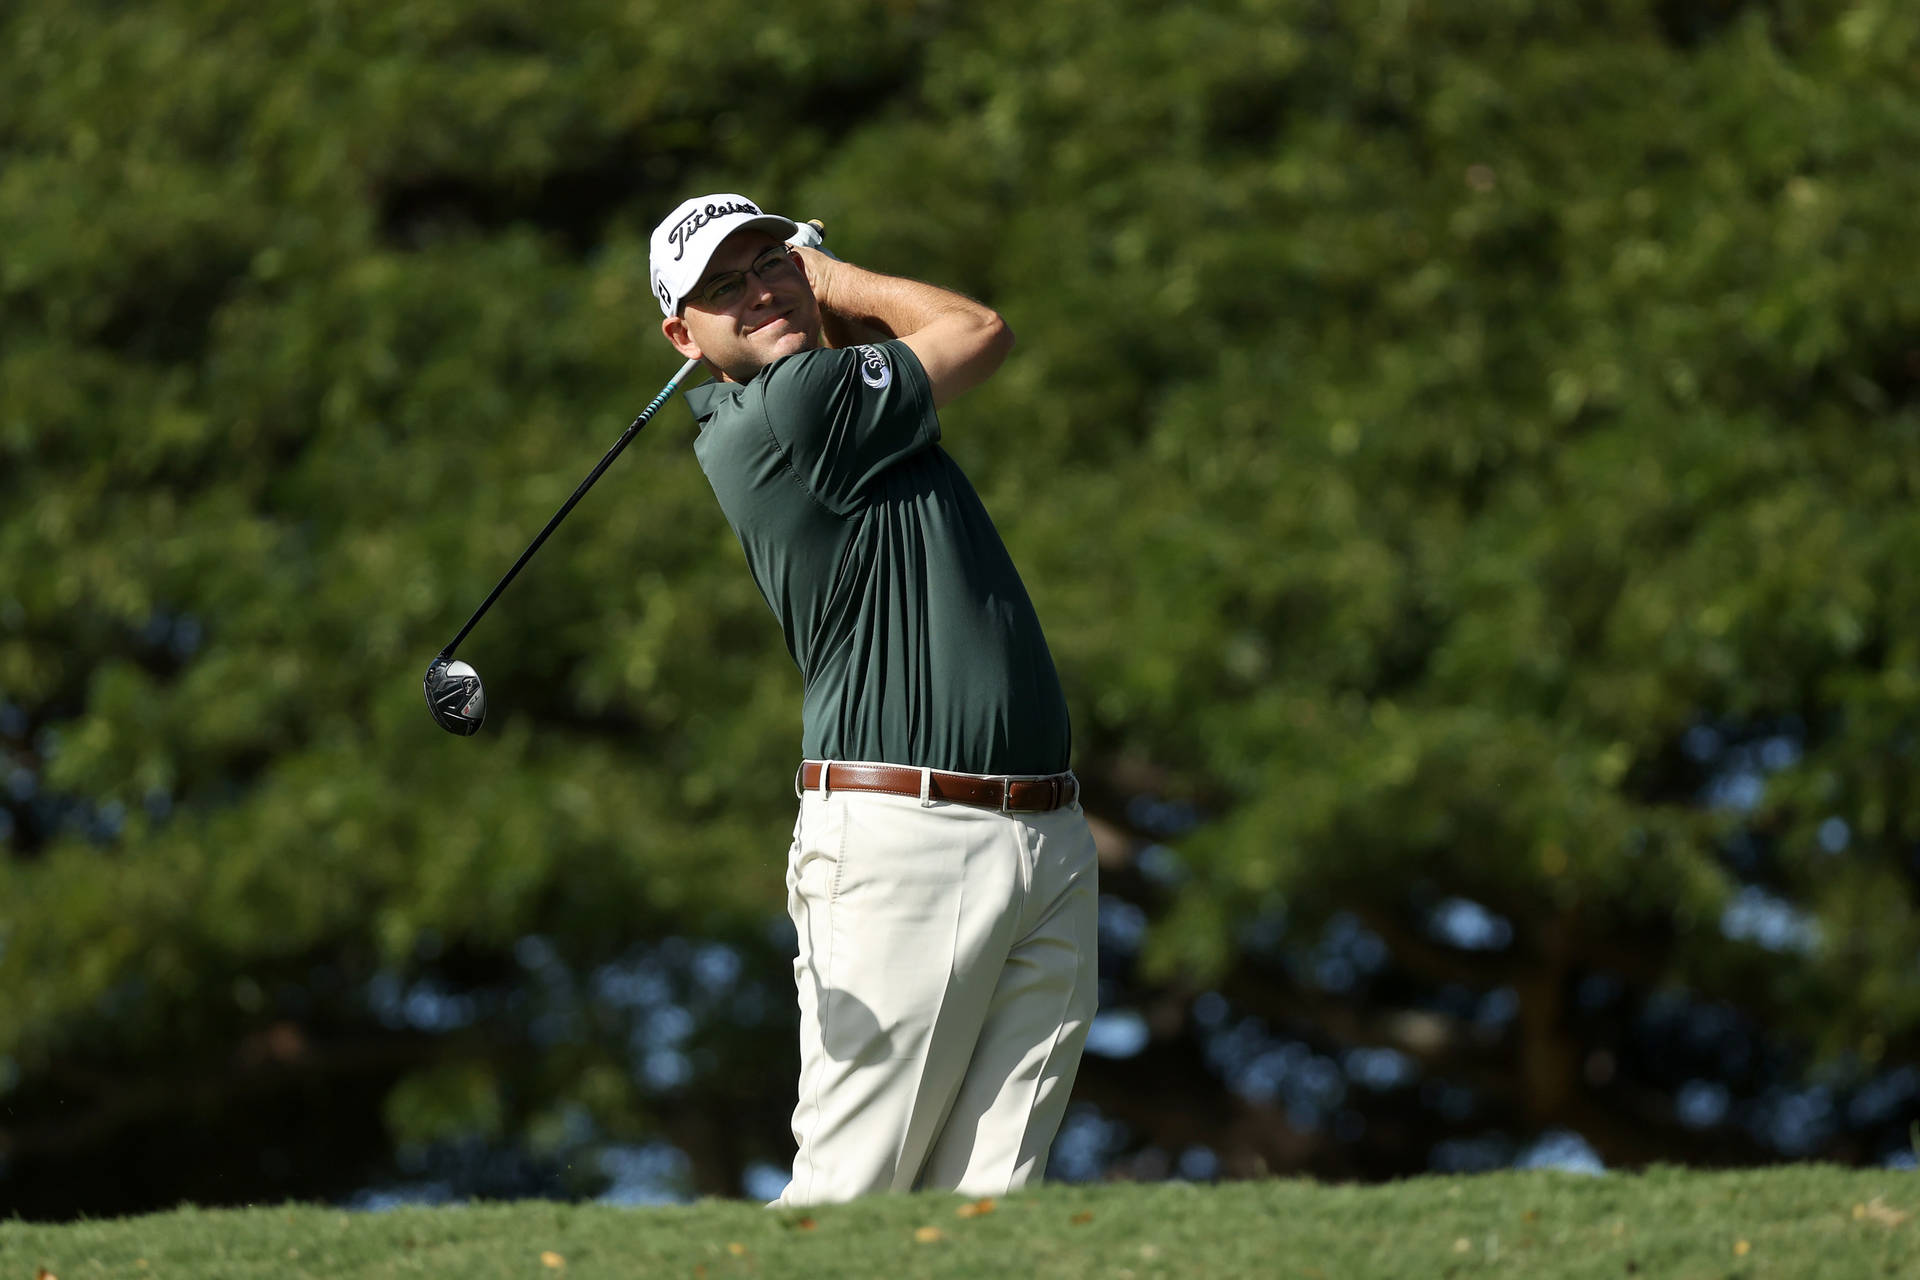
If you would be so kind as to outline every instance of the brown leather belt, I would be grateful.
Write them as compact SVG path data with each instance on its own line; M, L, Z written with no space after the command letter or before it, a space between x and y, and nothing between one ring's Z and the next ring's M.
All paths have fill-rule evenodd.
M979 775L867 762L823 762L808 760L801 763L795 779L796 796L807 791L841 791L878 792L920 799L925 803L944 801L1006 812L1048 812L1076 803L1080 785L1071 771L1048 775ZM828 774L823 788L821 777L823 766Z

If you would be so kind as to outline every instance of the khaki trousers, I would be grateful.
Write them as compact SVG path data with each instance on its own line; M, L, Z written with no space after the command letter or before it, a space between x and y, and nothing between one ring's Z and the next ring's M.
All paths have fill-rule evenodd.
M835 1202L874 1192L946 1189L977 1196L1000 1195L1039 1179L1066 1105L1096 1004L1097 868L1092 834L1078 803L1047 813L1014 814L885 794L809 791L803 795L787 870L788 906L799 937L795 973L801 1021L801 1073L792 1129L798 1146L791 1180L776 1205Z

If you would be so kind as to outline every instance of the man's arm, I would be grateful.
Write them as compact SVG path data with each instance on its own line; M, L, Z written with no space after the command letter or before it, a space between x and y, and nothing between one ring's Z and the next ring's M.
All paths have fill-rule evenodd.
M937 409L984 381L998 369L1013 345L1013 334L999 313L958 293L910 279L873 272L807 247L797 249L820 306L826 338L836 346L897 336L916 354L929 379Z

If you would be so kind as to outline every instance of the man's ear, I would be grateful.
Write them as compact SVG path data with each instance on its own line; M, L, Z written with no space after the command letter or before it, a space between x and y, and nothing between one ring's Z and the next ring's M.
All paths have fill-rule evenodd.
M703 353L698 344L694 339L682 316L678 315L670 315L663 318L662 325L662 332L673 347L686 359L703 358Z

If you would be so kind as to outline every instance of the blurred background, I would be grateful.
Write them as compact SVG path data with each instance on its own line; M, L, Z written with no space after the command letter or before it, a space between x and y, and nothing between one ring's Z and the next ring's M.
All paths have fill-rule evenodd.
M1101 1012L1052 1166L1059 1179L1393 1178L1432 1171L1822 1162L1913 1167L1920 1095L1920 11L1904 0L1282 0L822 3L370 0L15 0L0 9L0 1214L50 1219L295 1198L359 1206L483 1197L769 1197L783 1184L797 1051L782 882L800 718L797 678L669 404L462 646L492 698L482 734L451 739L425 713L419 679L429 661L675 366L646 283L646 233L684 195L727 189L825 224L843 257L961 288L1002 308L1021 341L1001 375L945 414L946 444L982 491L1033 593L1073 703L1077 765L1103 849Z

